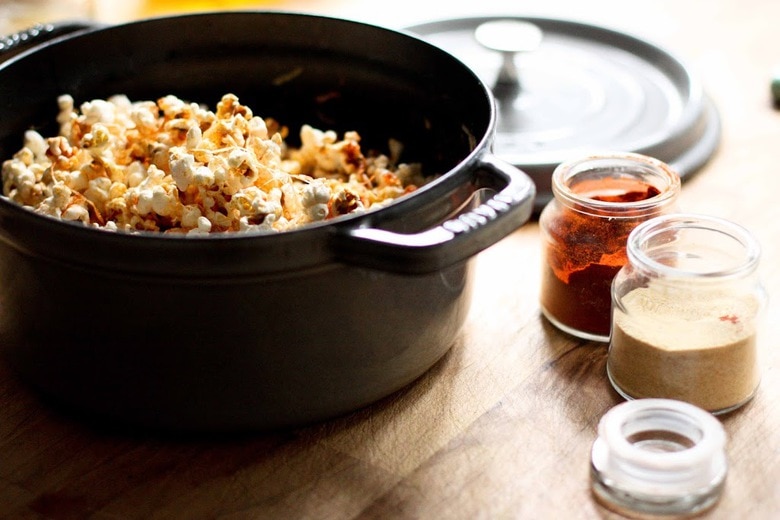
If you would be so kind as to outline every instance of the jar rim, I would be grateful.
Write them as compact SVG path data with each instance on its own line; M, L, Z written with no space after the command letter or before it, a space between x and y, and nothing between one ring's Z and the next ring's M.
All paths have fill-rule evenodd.
M645 398L623 402L611 409L599 420L598 435L593 444L591 454L591 476L593 493L608 507L626 516L647 515L687 515L700 512L712 506L721 494L728 470L725 429L718 419L704 410L690 403L673 399Z
M624 460L630 460L646 469L667 471L690 468L697 463L705 463L711 459L713 453L723 449L726 441L725 432L720 422L710 413L692 404L678 400L655 398L647 398L627 401L613 408L603 417L599 424L599 432L609 446L612 453ZM658 452L644 449L631 442L626 434L626 427L632 423L641 420L652 426L653 431L667 431L683 435L674 427L685 426L697 429L700 435L698 439L691 439L692 445L684 450L672 452Z
M626 212L634 217L639 213L648 213L665 206L676 198L681 188L681 177L667 164L655 158L632 152L604 152L566 161L556 167L552 175L552 191L555 197L570 207L578 207L581 212L616 215ZM607 172L644 181L660 191L657 195L636 201L620 202L599 200L576 192L571 188L575 181L604 174ZM650 183L649 178L656 181Z
M761 247L755 236L746 228L732 221L715 216L692 213L671 213L652 218L639 224L629 235L627 243L627 254L630 264L640 269L655 273L660 277L675 279L715 279L719 280L740 277L755 271L761 256ZM741 247L741 259L728 266L709 270L692 269L670 264L660 260L651 254L650 245L656 242L662 245L669 243L684 230L712 233L713 237L726 238L734 245ZM684 254L688 252L676 243L675 247L677 254Z

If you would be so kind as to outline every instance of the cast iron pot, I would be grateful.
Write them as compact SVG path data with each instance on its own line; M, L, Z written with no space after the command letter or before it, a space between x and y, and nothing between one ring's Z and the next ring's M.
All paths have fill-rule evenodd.
M425 170L442 176L413 194L381 210L274 235L217 235L198 238L113 233L39 216L0 197L0 345L19 374L49 400L90 417L135 427L179 431L266 430L300 425L350 412L401 389L433 366L455 343L469 308L472 257L529 220L535 189L527 175L491 155L495 112L490 92L466 66L441 50L410 35L360 23L305 14L252 12L219 12L145 20L117 26L89 28L57 37L0 64L0 157L7 158L20 148L23 132L32 126L52 136L57 96L68 92L79 103L123 92L136 101L171 94L214 107L223 93L233 92L258 115L277 119L296 133L301 123L338 130L359 130L365 147L385 148L390 137L405 143L403 160L423 162Z

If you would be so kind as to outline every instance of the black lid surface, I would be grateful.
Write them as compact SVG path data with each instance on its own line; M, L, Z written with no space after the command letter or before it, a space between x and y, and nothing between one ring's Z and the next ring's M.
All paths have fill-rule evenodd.
M633 36L610 29L573 21L545 18L492 16L435 21L405 28L457 57L473 70L494 93L497 105L497 124L494 151L499 157L524 170L532 177L537 187L536 210L541 209L551 197L550 175L559 163L582 155L610 151L636 152L656 157L673 167L683 179L698 170L715 153L720 137L719 115L697 79L681 61L659 47Z

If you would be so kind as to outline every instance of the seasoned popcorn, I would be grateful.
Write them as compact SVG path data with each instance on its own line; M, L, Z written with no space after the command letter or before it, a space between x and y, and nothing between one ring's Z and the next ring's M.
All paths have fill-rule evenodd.
M225 94L214 111L169 95L155 101L131 101L123 95L83 103L76 111L71 95L59 97L59 136L45 138L32 129L24 134L24 147L2 166L3 194L11 200L45 215L114 231L154 231L199 235L218 232L283 231L314 222L380 207L425 183L419 164L395 164L401 145L392 141L389 155L369 156L362 154L358 132L346 132L340 141L334 131L321 131L305 124L300 130L301 148L289 149L283 139L287 132L274 121L257 117L232 94Z

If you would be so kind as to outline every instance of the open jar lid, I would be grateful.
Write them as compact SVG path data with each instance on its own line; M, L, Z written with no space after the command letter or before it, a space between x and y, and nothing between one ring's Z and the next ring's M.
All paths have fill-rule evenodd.
M578 156L604 150L638 153L654 157L670 165L683 179L703 166L716 150L720 136L719 114L697 79L681 61L662 49L638 38L609 29L574 21L528 17L473 17L429 22L405 28L462 60L493 91L497 105L497 123L494 150L499 157L524 170L535 182L537 189L536 209L540 210L551 198L551 174L558 164Z

